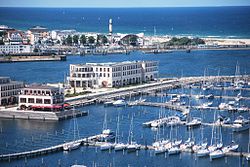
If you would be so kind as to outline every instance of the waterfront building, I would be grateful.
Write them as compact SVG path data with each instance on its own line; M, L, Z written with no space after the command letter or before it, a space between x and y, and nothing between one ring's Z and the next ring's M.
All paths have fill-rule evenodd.
M158 61L124 61L126 62L121 62L99 63L73 64L70 65L70 75L67 79L69 84L73 87L91 88L112 87L120 87L133 84L139 84L143 82L146 82L154 80L158 77Z
M33 44L39 40L40 40L48 36L49 36L49 32L47 28L40 26L35 26L31 28L27 31L27 33L30 38L29 41L30 39L31 44Z
M24 83L19 81L13 81L8 77L0 77L0 106L10 105L14 104L18 102L18 95L23 87L24 85Z
M21 92L19 96L19 109L39 110L40 111L58 111L63 110L64 106L64 91L63 89L59 87L55 87L44 85L31 85L27 87L21 89Z
M31 53L32 51L32 46L30 45L0 45L0 54L8 54L23 53Z

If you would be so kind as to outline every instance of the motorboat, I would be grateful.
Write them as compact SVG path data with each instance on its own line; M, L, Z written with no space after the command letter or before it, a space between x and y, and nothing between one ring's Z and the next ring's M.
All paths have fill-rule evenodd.
M126 106L126 101L122 99L120 99L115 101L114 100L113 105L117 107Z
M202 122L200 118L193 118L193 120L191 120L191 121L186 123L186 126L190 126L188 127L194 126L192 127L201 125Z
M107 101L103 103L105 107L106 106L110 106L113 105L114 102L112 101Z
M63 150L65 151L69 151L79 148L81 144L81 142L73 141L74 142L65 143L63 146Z
M243 131L249 129L249 120L244 118L243 116L241 116L237 117L237 118L233 123L233 131L236 132Z

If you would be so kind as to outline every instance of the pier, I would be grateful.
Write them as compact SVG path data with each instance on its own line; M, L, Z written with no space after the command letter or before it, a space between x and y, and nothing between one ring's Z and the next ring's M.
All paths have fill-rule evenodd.
M63 149L64 144L67 144L74 141L70 141L70 142L57 145L39 149L15 153L5 154L0 155L0 161L10 161L13 159L17 159L31 157L40 156L53 153L56 152L62 151ZM84 146L90 146L99 147L106 142L102 142L96 141L100 135L96 135L89 137L80 139L75 141L75 142L79 142ZM249 153L245 152L231 152L231 151L224 154L227 156L245 156L245 157L249 155ZM156 148L150 145L139 145L139 149L137 150L153 150Z
M144 84L142 85L133 86L111 90L84 95L73 97L67 98L64 100L70 104L70 105L75 106L82 106L95 103L95 102L99 102L99 103L103 102L108 99L114 99L120 97L127 97L134 96L142 94L149 94L153 92L160 92L164 90L174 89L175 88L179 88L183 85L188 85L205 81L215 82L219 80L220 81L228 81L232 82L233 81L237 78L243 78L244 76L244 80L250 81L250 77L249 75L246 75L242 76L220 76L198 77L188 77L178 78L166 79L162 79L156 82Z

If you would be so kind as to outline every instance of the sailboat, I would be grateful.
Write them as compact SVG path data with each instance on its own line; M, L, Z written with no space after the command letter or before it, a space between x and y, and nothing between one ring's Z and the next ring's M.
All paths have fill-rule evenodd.
M99 140L102 141L107 141L112 140L116 137L115 136L114 132L107 128L107 112L105 109L105 114L104 118L103 127L102 134L100 136Z
M125 149L126 149L126 147L127 145L123 143L121 143L119 139L120 139L119 136L120 138L119 132L120 134L119 126L120 122L120 118L118 114L117 125L116 134L114 148L115 151L121 151Z
M81 142L76 140L76 131L78 135L78 139L79 137L79 132L77 122L75 115L75 108L73 108L73 122L74 126L73 124L74 139L72 142L66 143L63 145L63 150L65 151L69 151L79 148L81 144Z
M129 152L133 152L140 148L140 144L139 146L135 141L133 141L134 136L133 138L133 115L132 115L130 127L129 135L127 147L127 151Z
M170 155L179 154L180 152L179 144L181 143L178 143L178 145L176 145L173 139L173 133L172 135L173 131L173 130L172 126L173 127L171 124L170 136L170 140L171 144L169 149L168 147L168 154Z
M212 151L208 150L210 151L209 157L210 155L210 159L215 159L219 158L224 157L225 154L222 149L223 143L222 144L222 139L221 126L219 126L219 136L220 140L218 144L217 142L217 138L216 140L216 144L214 150Z
M209 155L210 152L209 151L207 148L207 143L206 141L205 143L203 137L204 139L203 125L201 128L202 133L201 131L202 138L202 142L199 146L199 149L198 147L196 151L195 150L193 147L194 152L196 152L196 155L199 157L203 157Z

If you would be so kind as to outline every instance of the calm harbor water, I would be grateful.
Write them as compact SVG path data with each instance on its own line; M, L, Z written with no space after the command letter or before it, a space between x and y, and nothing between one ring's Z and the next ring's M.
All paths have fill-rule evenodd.
M176 52L164 54L151 55L138 52L134 52L129 55L125 55L87 56L83 57L77 56L67 56L68 60L64 62L30 62L20 63L0 64L0 76L10 76L17 80L23 80L29 83L63 82L64 74L69 72L69 64L91 62L103 62L133 60L159 60L159 71L161 77L200 76L202 76L206 67L209 75L217 75L219 68L221 75L234 75L237 61L241 69L241 74L250 74L250 51L244 51L192 51L191 53L181 52ZM82 147L79 149L68 153L62 152L55 153L28 159L13 160L9 162L0 162L0 166L60 166L68 166L76 163L91 166L177 166L182 166L186 167L197 166L211 166L216 167L231 166L233 167L242 165L239 157L228 157L219 159L211 162L208 158L197 158L192 154L184 153L172 156L164 155L155 156L153 151L146 151L142 150L137 153L110 152L106 151L102 152L97 148L91 147ZM57 122L51 122L20 120L12 120L0 119L0 128L3 130L0 134L0 154L35 149L62 143L73 139L72 129L73 127L73 120L68 120ZM78 109L90 112L88 116L77 118L80 136L85 137L101 133L105 111L107 111L107 117L108 127L115 131L116 129L117 117L120 113L120 124L121 140L126 143L128 139L129 127L132 114L134 118L134 130L135 139L138 143L150 145L156 139L156 130L149 128L143 128L142 123L158 118L160 108L136 106L123 108L112 107L105 107L99 103L95 105L88 106ZM222 130L224 144L229 144L233 139L240 144L240 150L247 151L248 137L248 131L232 134L232 130L224 127ZM199 111L193 110L191 115L201 117L207 122L213 122L214 111ZM177 130L177 138L186 141L189 135L186 127L180 125ZM149 101L155 101L159 102L168 100L170 97L166 97L144 96ZM212 127L204 126L204 136L210 144ZM161 137L166 138L170 137L170 127L161 128ZM201 131L199 127L192 130L196 141L200 141L201 137ZM239 115L221 111L217 113L229 117L233 120ZM163 109L166 115L173 115L179 112ZM217 90L204 92L207 94L212 93L219 95L223 92ZM214 106L225 100L216 99L212 101ZM170 90L165 92L171 93L182 92L181 88L176 90ZM250 91L243 91L241 95L249 97ZM236 95L240 92L228 91L225 94ZM192 99L191 104L197 105L202 102ZM200 89L193 89L191 94L198 94ZM250 106L249 101L242 101L241 103ZM185 93L189 94L191 89L184 89ZM249 113L242 113L243 116L249 117ZM250 165L244 160L245 166Z

